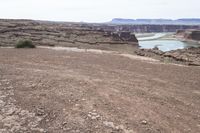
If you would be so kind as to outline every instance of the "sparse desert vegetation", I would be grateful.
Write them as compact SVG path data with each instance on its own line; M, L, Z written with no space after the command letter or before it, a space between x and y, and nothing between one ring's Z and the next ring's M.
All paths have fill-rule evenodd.
M36 47L31 40L21 40L17 42L15 46L15 48L36 48Z

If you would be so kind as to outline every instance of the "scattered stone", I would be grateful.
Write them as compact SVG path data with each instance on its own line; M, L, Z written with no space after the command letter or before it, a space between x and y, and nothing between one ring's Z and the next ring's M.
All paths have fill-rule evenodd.
M75 130L76 133L79 133L81 131L79 130Z
M87 100L83 98L82 101L83 101Z
M129 129L126 129L123 125L115 126L113 122L104 121L103 124L108 127L113 129L114 130L118 130L119 131L120 130L124 132L125 133L134 133L134 131Z
M6 114L9 115L13 115L15 113L16 109L14 108L10 108L7 112Z
M108 127L113 128L115 128L114 123L112 122L104 121L103 124Z
M31 128L32 131L43 133L44 131L44 129L38 128Z
M76 107L80 106L80 104L75 104Z
M94 116L92 116L91 119L93 120L98 119Z
M41 116L45 115L45 111L41 108L37 108L36 113L37 116Z
M141 122L142 125L147 125L149 123L145 120L144 120L142 121Z
M3 107L5 104L5 102L1 100L0 101L0 107Z
M0 91L0 107L2 107L0 111L1 111L0 120L1 128L3 129L0 129L0 133L15 132L44 132L44 130L40 128L38 128L38 126L43 117L39 117L32 113L27 110L24 110L18 106L15 105L16 101L12 96L14 95L14 87L10 86L4 88L3 91ZM8 80L1 80L2 82L4 81L6 85L7 83L8 85ZM42 112L40 109L40 113ZM11 84L10 82L9 84Z
M96 114L96 110L93 110L93 112L89 112L87 116L91 119L94 120L96 120L100 118L100 116L97 112Z
M88 114L88 117L92 117L92 115Z
M13 89L15 87L12 86L10 86L5 89Z

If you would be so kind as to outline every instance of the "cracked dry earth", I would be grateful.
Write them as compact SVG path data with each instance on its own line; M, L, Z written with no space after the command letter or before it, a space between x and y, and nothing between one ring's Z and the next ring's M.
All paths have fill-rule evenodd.
M200 67L185 66L170 64L165 64L150 60L143 60L139 58L132 58L110 53L96 53L86 52L60 51L49 49L14 49L0 48L0 133L84 133L170 133L196 133L200 132Z

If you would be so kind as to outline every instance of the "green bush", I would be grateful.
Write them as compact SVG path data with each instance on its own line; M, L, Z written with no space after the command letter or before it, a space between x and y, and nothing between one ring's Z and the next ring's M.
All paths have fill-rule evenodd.
M15 48L36 48L36 46L31 42L33 41L27 40L20 40L20 42L19 40L15 46Z

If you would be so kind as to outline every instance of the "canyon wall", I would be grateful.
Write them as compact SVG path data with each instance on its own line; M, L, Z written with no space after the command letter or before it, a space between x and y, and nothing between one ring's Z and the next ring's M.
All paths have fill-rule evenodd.
M191 29L189 30L178 30L176 33L176 38L182 41L185 41L191 43L195 43L200 45L200 30Z
M115 19L111 19L113 20L108 23L119 24L132 24L136 25L140 24L144 24L159 25L200 25L200 19L198 18L187 18L174 20L170 19L129 19L117 18L113 18Z
M107 24L101 25L95 24L92 26L91 26L87 24L82 24L83 27L90 27L92 29L99 29L111 31L127 31L137 33L143 33L160 32L176 32L178 30L196 29L199 29L200 31L200 25L146 25L148 24L144 25L115 25Z
M46 45L51 46L55 45L62 46L76 46L76 44L88 44L92 45L99 44L129 44L133 45L138 46L138 41L135 36L135 35L130 32L127 31L123 32L119 31L117 32L111 31L107 31L95 29L91 29L91 28L87 26L87 27L82 26L80 23L69 23L53 22L43 21L21 20L0 20L0 45L3 46L11 46L15 45L18 40L27 39L32 41L37 45Z
M175 32L178 30L184 30L193 29L200 30L200 26L196 25L192 26L193 25L114 25L110 24L80 23L57 22L43 21L24 20L20 20L0 19L0 45L5 46L11 46L15 45L18 40L24 39L28 39L33 41L37 45L47 45L51 46L55 45L62 46L75 46L83 44L95 45L102 44L130 44L138 47L138 41L134 34L135 33L161 32ZM199 39L199 32L192 32L191 39Z

